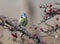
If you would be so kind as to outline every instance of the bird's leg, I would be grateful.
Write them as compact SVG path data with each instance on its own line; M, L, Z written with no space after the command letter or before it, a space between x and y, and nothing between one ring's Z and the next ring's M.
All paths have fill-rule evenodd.
M24 40L23 35L25 34L22 34L21 37L22 42L20 43L23 44L24 42Z

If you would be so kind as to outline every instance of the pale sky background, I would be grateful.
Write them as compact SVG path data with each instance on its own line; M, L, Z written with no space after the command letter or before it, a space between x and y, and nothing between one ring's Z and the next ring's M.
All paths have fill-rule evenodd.
M30 25L32 22L35 23L39 23L41 19L41 16L40 15L42 11L39 7L40 5L41 4L48 3L46 4L50 3L48 4L52 3L51 4L55 2L60 2L60 0L0 0L0 15L4 15L12 18L19 19L21 14L24 12L27 14L29 21ZM37 21L38 22L36 22L36 21Z
M28 16L29 24L28 25L36 24L39 23L42 18L40 15L40 14L43 14L43 9L40 9L39 7L41 3L43 5L44 3L47 3L47 4L54 4L54 2L57 2L60 3L60 0L0 0L0 15L4 15L4 16L10 17L10 18L13 18L13 19L19 19L21 14L25 12L27 15ZM8 41L8 36L10 37L9 33L10 34L9 31L5 30L2 33L4 33L4 38L1 40L4 41L4 44L8 44L8 43L11 44L11 42L12 40ZM55 26L56 23L60 25L60 20L58 21L55 20L56 17L52 18L52 19L47 21L48 24L52 25L52 26ZM55 44L60 44L60 41L58 41L55 38L52 38L50 37L50 38L47 38L47 37L44 40L48 41L48 43L53 44L51 43L52 41L55 42ZM40 27L43 27L43 29L50 28L48 26L43 23L42 23ZM33 33L39 33L40 35L41 33L39 33L39 30L38 31L31 30L31 31L34 31ZM56 16L60 18L60 16ZM58 7L58 6L55 6L55 7ZM2 28L1 28L2 29ZM8 35L8 36L7 36ZM52 40L53 39L53 40ZM7 42L6 42L7 41ZM15 44L15 43L14 44Z

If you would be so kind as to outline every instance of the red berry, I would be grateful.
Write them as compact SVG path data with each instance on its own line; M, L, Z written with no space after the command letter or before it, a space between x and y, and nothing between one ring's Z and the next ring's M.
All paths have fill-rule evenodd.
M44 17L47 19L48 17L49 16Z
M54 5L49 5L49 7L52 7Z
M56 19L57 20L59 20L58 16Z
M46 12L46 14L49 14L49 12Z
M44 31L43 28L41 28L39 29L43 32Z
M16 33L14 34L12 33L11 35L16 38L17 38L17 34Z
M52 7L49 11L50 13L52 11Z
M37 27L33 28L36 30L37 30Z
M58 27L58 24L56 24L56 27Z
M55 13L55 10L51 11L54 13Z

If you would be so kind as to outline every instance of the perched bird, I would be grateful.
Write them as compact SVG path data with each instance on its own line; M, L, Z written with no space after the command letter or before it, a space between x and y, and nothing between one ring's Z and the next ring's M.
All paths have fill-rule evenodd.
M26 13L23 13L18 21L18 25L21 26L27 27L26 26L28 23L28 21Z

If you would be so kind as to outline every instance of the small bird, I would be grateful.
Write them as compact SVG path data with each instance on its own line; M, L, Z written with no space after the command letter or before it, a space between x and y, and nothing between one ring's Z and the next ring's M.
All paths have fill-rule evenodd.
M27 27L26 26L28 23L28 21L26 13L23 13L18 21L18 25L21 26Z

